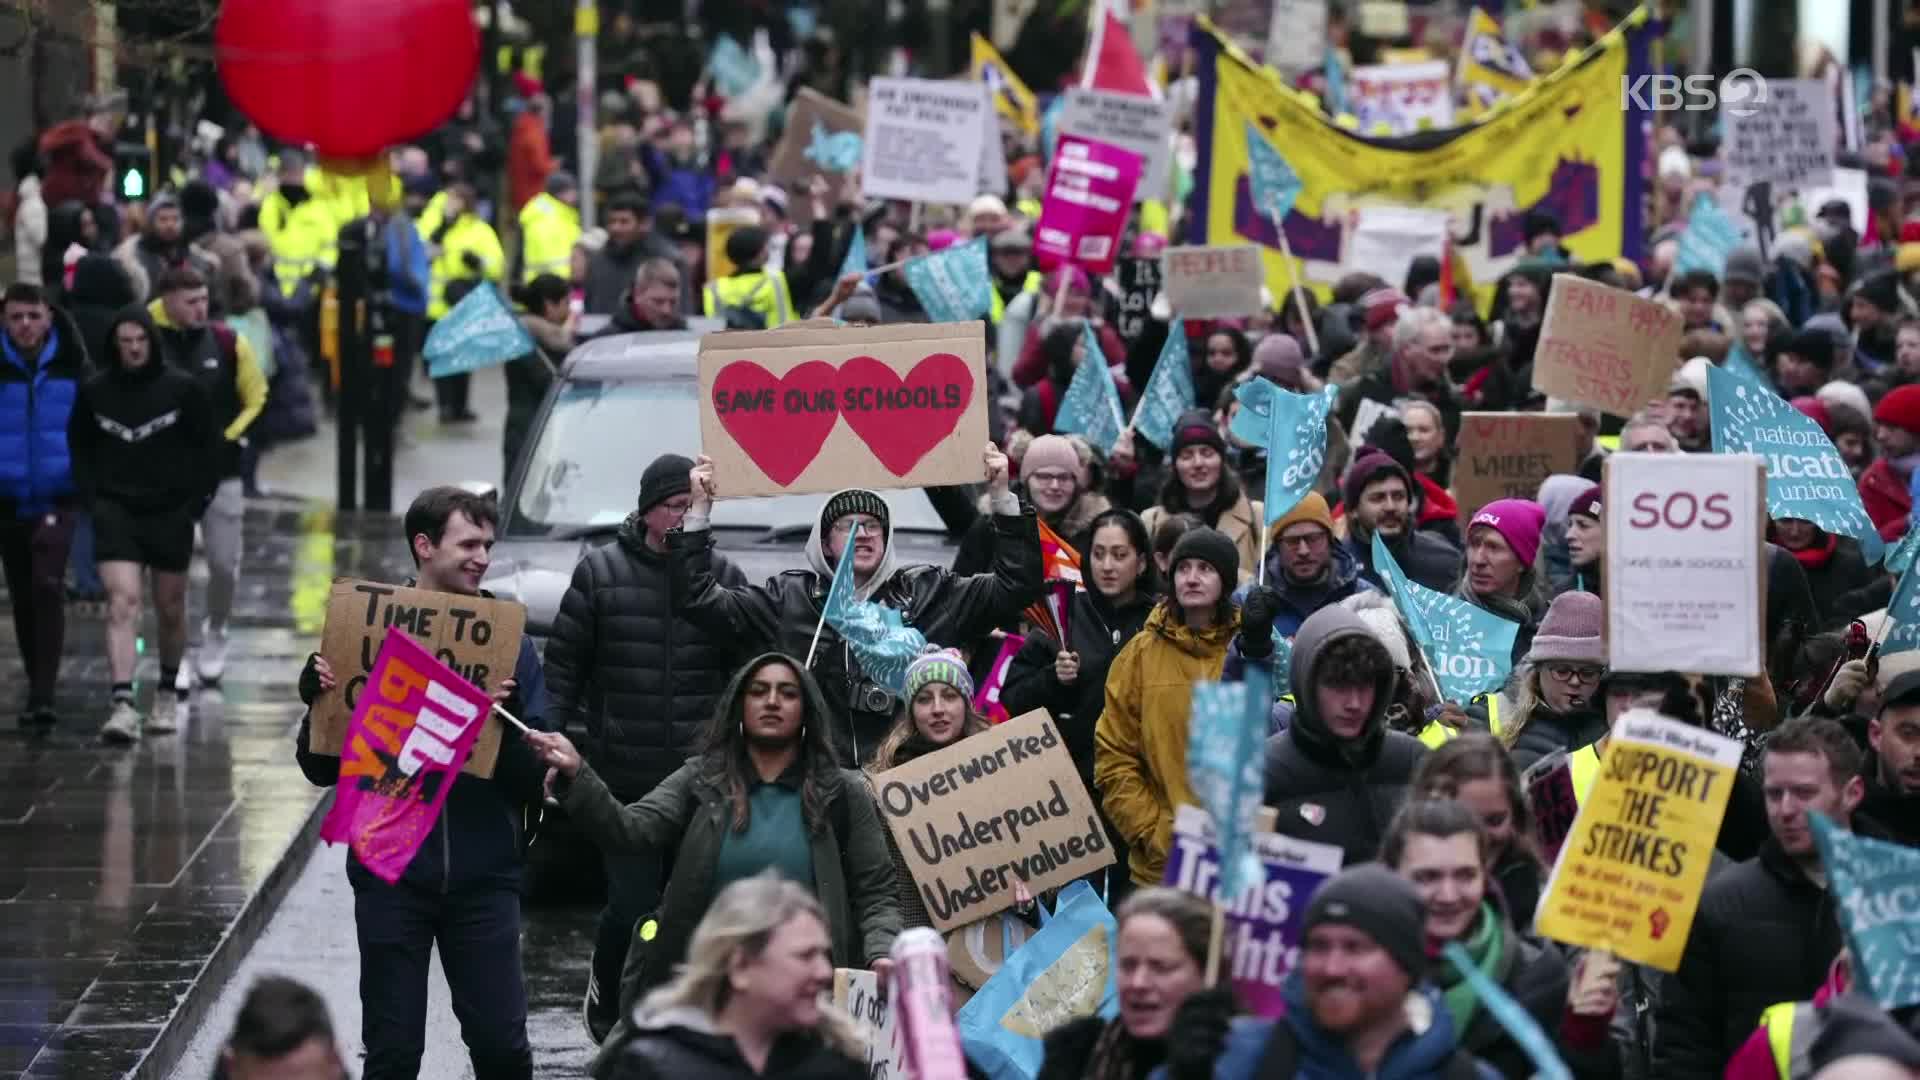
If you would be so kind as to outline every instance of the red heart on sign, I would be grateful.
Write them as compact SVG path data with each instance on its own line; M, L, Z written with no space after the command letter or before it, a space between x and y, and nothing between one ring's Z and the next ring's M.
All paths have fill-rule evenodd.
M869 356L851 358L839 368L840 406L845 420L885 467L896 476L906 476L933 447L953 432L971 400L975 379L966 363L954 354L940 353L923 357L903 380L892 367Z
M835 422L835 368L825 361L805 361L778 379L757 363L740 361L726 365L715 378L713 390L714 409L723 428L769 479L782 486L792 484L818 455Z

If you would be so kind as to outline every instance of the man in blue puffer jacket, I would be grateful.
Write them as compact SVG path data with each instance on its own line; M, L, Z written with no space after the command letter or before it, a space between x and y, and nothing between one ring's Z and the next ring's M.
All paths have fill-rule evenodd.
M65 571L78 504L66 429L79 386L89 368L81 335L67 315L51 307L39 286L21 282L7 288L0 303L6 325L0 337L0 557L12 606L15 630L28 676L28 696L21 718L22 726L47 727L56 722L53 694L64 642Z

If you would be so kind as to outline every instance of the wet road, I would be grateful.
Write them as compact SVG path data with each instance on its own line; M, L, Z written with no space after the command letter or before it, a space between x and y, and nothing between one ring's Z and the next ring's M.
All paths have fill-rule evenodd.
M0 590L0 781L0 1077L205 1076L246 983L234 975L273 970L308 980L323 989L348 1048L358 1049L357 962L341 850L312 847L323 792L308 786L292 760L291 739L300 712L292 683L320 633L328 587L337 575L397 580L408 568L395 520L332 513L331 426L312 440L271 454L261 469L263 485L288 497L251 503L228 670L221 689L195 691L181 733L118 750L97 744L110 693L102 613L71 607L56 704L63 722L50 734L30 734L14 724L26 694L6 591ZM578 907L530 911L525 937L538 1068L542 1076L578 1076L588 1050L577 1019L593 911ZM469 479L474 461L495 462L504 397L497 370L475 379L474 408L492 421L448 431L417 415L397 465L395 503L432 483ZM424 1076L470 1075L450 1013L436 1032ZM137 676L138 702L146 708L157 672L150 618ZM192 623L196 627L205 571L196 563Z

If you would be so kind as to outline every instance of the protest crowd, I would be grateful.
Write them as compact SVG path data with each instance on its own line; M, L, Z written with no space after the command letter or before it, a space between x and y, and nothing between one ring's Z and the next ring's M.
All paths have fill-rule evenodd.
M936 72L762 4L662 44L623 15L602 32L592 148L572 134L571 72L516 66L503 102L474 101L361 172L241 121L190 151L148 198L117 199L111 101L19 147L0 376L0 547L30 694L22 726L84 728L116 746L169 737L193 682L218 683L258 461L339 409L335 262L366 223L382 268L376 295L404 411L471 425L473 370L441 370L434 335L490 304L524 330L506 356L501 476L510 478L569 353L596 339L701 330L700 442L628 467L633 495L578 563L545 637L501 631L492 670L446 666L400 630L311 654L298 676L300 770L336 795L323 836L348 844L368 1079L419 1074L435 948L477 1078L532 1076L520 935L536 836L588 851L607 897L579 973L595 1077L1021 1078L1849 1078L1920 1076L1920 579L1913 574L1920 438L1920 125L1908 84L1863 82L1831 52L1770 85L1772 110L1697 126L1619 101L1663 17L1591 3L1566 19L1441 3L1416 31L1370 27L1336 0L1300 42L1196 22L1144 49L1107 2L1045 31L1088 39L1075 59L974 34L970 68ZM448 479L402 500L408 579L354 584L369 630L519 609L487 576L502 504ZM296 982L257 985L221 1064L225 1076L347 1075L323 1001ZM721 533L728 499L785 492L819 497L793 566L753 581ZM105 600L113 693L92 716L57 715L52 690L72 600ZM926 489L952 539L948 566L899 551L893 495ZM157 616L158 686L133 682L144 604ZM209 567L202 625L185 616L196 549ZM830 427L795 436L819 386ZM875 437L859 414L907 417Z

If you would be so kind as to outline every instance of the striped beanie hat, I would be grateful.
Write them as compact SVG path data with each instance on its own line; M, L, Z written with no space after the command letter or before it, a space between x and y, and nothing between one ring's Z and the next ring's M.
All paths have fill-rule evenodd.
M946 683L958 689L970 701L975 691L973 680L964 658L954 649L940 649L923 653L910 662L904 675L904 696L909 702L916 696L919 689L930 683Z

